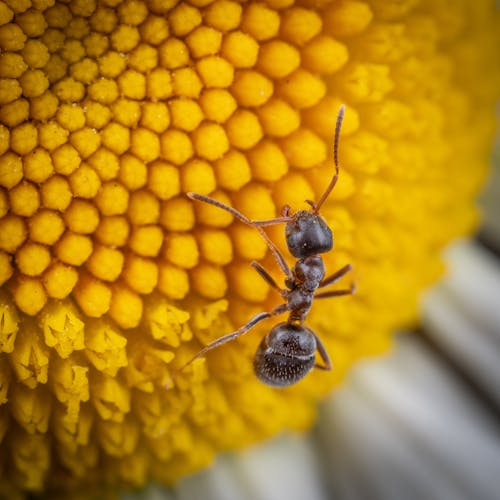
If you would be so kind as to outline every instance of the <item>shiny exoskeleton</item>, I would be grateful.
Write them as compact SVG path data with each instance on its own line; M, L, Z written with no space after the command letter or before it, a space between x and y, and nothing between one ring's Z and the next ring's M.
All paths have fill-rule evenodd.
M334 157L335 171L330 183L317 204L307 199L312 210L301 210L292 215L289 205L285 206L280 217L267 220L252 221L235 209L212 198L194 193L186 193L189 198L211 204L229 212L242 222L257 229L265 240L285 275L285 288L280 288L271 275L258 263L254 261L251 265L267 283L279 291L285 302L268 312L259 313L239 329L216 340L206 346L172 376L167 384L181 371L195 360L211 350L239 337L265 319L289 312L287 320L274 326L261 342L254 358L254 370L257 377L266 384L275 387L285 387L293 384L300 380L315 367L324 370L330 370L332 366L327 352L322 342L314 332L303 324L315 299L352 294L355 290L354 284L348 289L317 292L318 288L324 288L336 282L351 270L352 266L348 264L325 279L325 267L321 254L330 251L333 247L333 234L326 222L318 212L337 182L339 173L338 150L340 131L344 113L344 106L340 107L337 119L334 144ZM281 254L262 227L286 222L285 234L288 250L298 260L291 269ZM320 354L323 364L316 364L316 352Z

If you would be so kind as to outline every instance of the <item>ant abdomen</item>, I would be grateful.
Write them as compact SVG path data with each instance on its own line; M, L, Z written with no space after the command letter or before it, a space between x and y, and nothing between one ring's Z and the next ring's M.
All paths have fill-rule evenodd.
M286 223L285 234L288 248L294 257L298 258L302 258L327 252L331 250L333 246L333 237L332 232L324 220L320 215L306 211L300 211L295 214L294 219Z
M322 258L318 255L311 256L299 259L293 268L296 280L307 290L316 290L325 276L325 266Z
M257 350L254 360L254 368L256 376L263 382L274 387L286 387L292 385L303 378L315 366L315 354L317 347L315 336L309 328L297 324L284 322L276 325L262 341Z

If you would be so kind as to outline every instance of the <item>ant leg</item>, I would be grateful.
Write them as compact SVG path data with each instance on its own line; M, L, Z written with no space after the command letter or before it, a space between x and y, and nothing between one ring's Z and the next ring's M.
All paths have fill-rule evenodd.
M325 365L321 365L315 364L315 368L327 371L330 371L332 368L332 364L328 354L322 342L318 336L313 332L313 334L315 338L317 346L317 349Z
M293 217L288 215L289 214L283 216L265 220L259 220L253 221L251 220L233 207L232 207L207 196L191 192L185 194L191 199L201 201L210 204L227 211L244 223L253 226L260 227L274 225L282 223L291 221Z
M257 262L256 261L252 261L251 265L267 283L277 290L281 293L282 290L271 275Z
M355 284L352 284L350 289L335 290L323 292L314 295L315 300L316 299L325 298L336 297L346 295L351 295L355 293L356 292L356 288Z
M326 278L320 283L319 288L323 288L328 286L336 282L340 279L352 269L352 265L348 264L331 275Z
M255 226L271 250L278 264L286 276L289 280L293 280L293 275L289 267L280 251L270 239L263 229L259 226Z
M287 304L281 304L273 309L271 312L263 312L256 315L247 323L234 332L230 333L215 340L202 349L187 362L174 372L163 386L168 389L172 386L172 382L183 370L197 359L203 356L209 351L235 339L244 334L260 322L273 316L276 316L285 313L288 309Z
M272 252L277 262L288 279L293 280L293 275L283 256L275 245L268 236L261 226L276 224L289 221L291 217L278 218L265 221L252 221L240 212L237 210L212 198L195 193L190 192L186 195L191 199L201 201L213 205L230 213L240 221L257 229L265 241Z

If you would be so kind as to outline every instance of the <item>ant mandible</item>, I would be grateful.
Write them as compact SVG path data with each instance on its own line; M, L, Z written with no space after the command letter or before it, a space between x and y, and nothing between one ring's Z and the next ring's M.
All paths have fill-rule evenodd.
M217 339L206 346L172 375L165 386L169 386L174 377L194 361L209 351L235 339L247 332L260 322L271 317L289 313L287 321L277 324L262 340L257 350L254 360L255 375L264 383L273 387L287 387L299 381L315 367L322 370L331 370L332 365L326 349L317 334L303 324L314 300L352 294L356 291L354 284L348 289L335 290L316 293L317 288L324 288L335 283L352 269L350 263L324 279L325 267L321 254L330 251L333 246L333 236L331 230L318 212L336 184L339 174L338 149L340 132L345 108L343 104L339 110L336 123L334 146L334 156L335 172L329 184L318 203L309 200L305 201L311 206L311 210L299 210L293 215L289 206L284 206L280 217L267 220L252 221L235 209L212 198L194 193L186 193L189 198L216 206L230 213L240 221L257 229L269 247L285 275L285 288L280 288L271 275L257 262L253 261L251 265L267 283L277 290L286 301L269 312L261 312L237 330ZM263 227L286 222L285 236L288 248L291 254L298 259L294 266L290 269L281 253L265 232ZM316 364L315 359L317 350L324 364Z

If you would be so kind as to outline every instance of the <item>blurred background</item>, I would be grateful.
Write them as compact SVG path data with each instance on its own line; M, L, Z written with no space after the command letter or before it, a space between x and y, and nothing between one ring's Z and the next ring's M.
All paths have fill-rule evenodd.
M353 369L345 383L322 404L316 426L307 435L283 435L274 440L239 453L221 455L211 468L184 479L173 490L153 485L141 493L122 495L123 500L153 499L184 500L392 500L497 500L500 496L500 140L497 136L491 178L480 202L485 212L483 225L475 239L458 242L446 250L445 257L449 271L445 279L426 294L422 303L423 317L419 331L398 333L392 353L380 358L362 362Z

